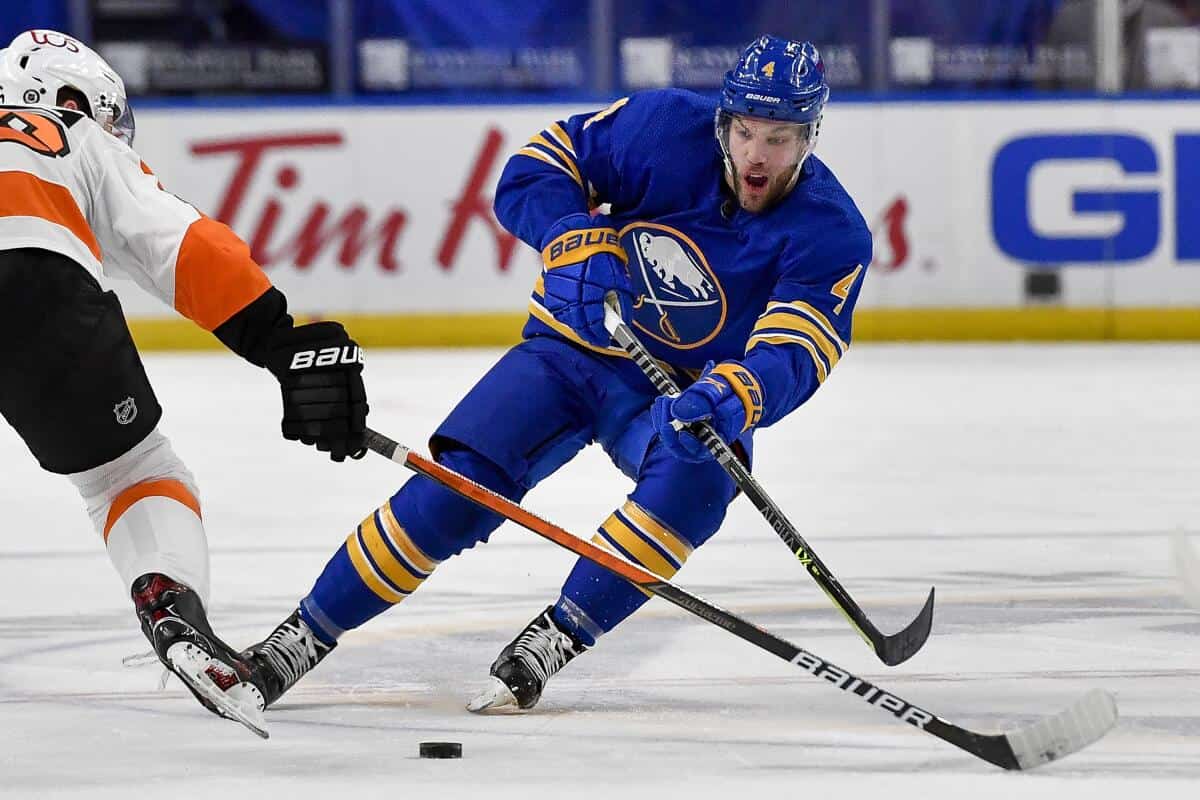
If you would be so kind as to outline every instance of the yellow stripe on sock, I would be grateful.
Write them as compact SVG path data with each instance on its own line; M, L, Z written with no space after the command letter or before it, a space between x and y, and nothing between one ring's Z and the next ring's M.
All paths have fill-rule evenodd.
M394 556L387 546L372 514L364 520L360 527L363 540L375 564L392 585L403 592L411 594L421 585L423 578L415 576Z
M425 554L421 549L411 538L395 516L389 502L378 510L389 539L414 568L428 576L437 566L440 562Z
M609 552L624 559L624 555L616 551L612 546L599 532L592 536L591 542ZM634 585L634 588L648 597L653 597L653 594L639 586Z
M401 602L406 596L389 588L375 572L359 542L356 531L349 536L346 543L348 554L353 565L360 578L369 589L384 601L393 604Z
M622 512L627 517L645 533L653 537L662 547L673 555L681 565L692 552L692 546L656 519L634 501L630 500L622 507Z
M601 527L619 546L632 555L638 563L660 577L671 578L678 569L666 559L614 514L603 523Z

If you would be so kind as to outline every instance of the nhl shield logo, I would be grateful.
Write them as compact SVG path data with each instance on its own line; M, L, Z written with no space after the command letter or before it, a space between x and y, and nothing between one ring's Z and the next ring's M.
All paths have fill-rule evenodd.
M691 239L678 230L658 223L637 222L625 227L620 233L622 246L630 256L629 265L635 293L633 325L647 335L676 349L692 349L707 343L721 330L726 312L724 293L704 255Z
M115 405L113 409L116 420L120 425L125 425L129 424L136 419L138 411L134 398L130 396Z

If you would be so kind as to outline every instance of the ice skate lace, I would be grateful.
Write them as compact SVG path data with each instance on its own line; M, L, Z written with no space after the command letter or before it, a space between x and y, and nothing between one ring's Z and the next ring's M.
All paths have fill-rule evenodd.
M122 658L122 666L129 668L139 668L145 666L156 665L163 666L158 684L159 691L164 690L172 674L170 670L161 664L159 657L155 651L151 650L146 652L128 655Z
M258 651L284 681L284 690L291 687L319 661L318 642L308 627L301 622L294 625L285 623L279 627L263 642Z
M548 628L532 626L522 632L516 641L514 649L516 655L524 660L542 685L575 655L573 643L569 636L557 629L551 622Z

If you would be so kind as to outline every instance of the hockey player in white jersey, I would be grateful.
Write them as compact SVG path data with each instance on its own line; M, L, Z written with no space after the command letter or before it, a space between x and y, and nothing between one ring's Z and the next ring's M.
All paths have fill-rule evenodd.
M157 427L162 412L134 345L116 295L101 289L99 275L128 278L196 323L255 366L265 367L281 382L284 436L327 451L335 462L362 455L367 408L359 347L336 321L294 326L283 296L250 257L248 247L227 228L166 191L133 150L134 118L121 78L95 53L74 38L52 31L33 30L20 34L0 55L0 411L46 471L66 475L79 490L157 656L211 712L238 720L264 737L261 693L247 665L213 633L204 615L209 593L208 549L195 480Z

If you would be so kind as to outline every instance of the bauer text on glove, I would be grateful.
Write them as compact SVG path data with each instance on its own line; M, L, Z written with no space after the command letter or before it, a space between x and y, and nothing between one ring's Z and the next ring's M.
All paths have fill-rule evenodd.
M623 320L631 319L632 288L627 266L627 256L621 246L615 229L607 226L604 217L592 218L580 212L563 218L552 226L544 238L542 254L544 266L543 280L545 309L559 322L567 326L587 342L596 346L607 346L612 343L604 324L604 304L606 295L611 291L617 295Z
M287 439L300 441L330 454L332 460L340 462L348 455L358 459L365 451L365 433L368 408L362 376L363 362L361 349L348 335L340 322L325 321L289 328L277 328L272 334L266 366L280 382L283 405L282 434Z
M737 361L726 361L714 366L710 361L700 378L675 398L661 397L656 399L651 410L652 422L664 446L683 461L700 462L713 457L701 441L685 427L677 430L673 422L690 423L707 421L723 441L730 443L761 420L763 405L763 397L760 380L749 368Z

